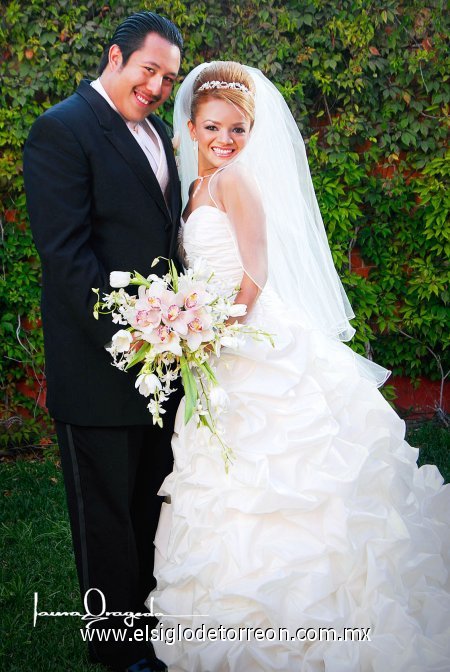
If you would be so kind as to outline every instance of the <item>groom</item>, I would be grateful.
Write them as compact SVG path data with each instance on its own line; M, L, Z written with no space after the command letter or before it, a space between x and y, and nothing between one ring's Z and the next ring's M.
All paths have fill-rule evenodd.
M117 28L99 66L100 78L92 82L82 81L76 93L44 113L33 125L24 151L24 177L32 232L42 263L42 304L49 411L56 422L79 582L83 600L89 590L86 603L93 614L102 612L102 591L107 612L144 612L144 601L153 587L153 542L160 510L159 486L172 467L171 437L178 398L168 403L163 429L153 426L146 400L134 387L134 372L127 374L113 367L105 346L118 328L109 318L93 319L94 287L102 294L109 291L109 272L116 270L138 271L147 276L155 256L173 257L181 206L179 181L170 139L161 120L152 113L169 98L180 66L182 36L169 20L151 12L141 12L129 17ZM90 659L114 670L165 670L136 630L156 622L148 617L136 622L117 643L113 632L106 638L107 629L115 627L117 640L127 626L119 615L90 626L97 629L89 645ZM163 273L167 270L161 261L155 272Z

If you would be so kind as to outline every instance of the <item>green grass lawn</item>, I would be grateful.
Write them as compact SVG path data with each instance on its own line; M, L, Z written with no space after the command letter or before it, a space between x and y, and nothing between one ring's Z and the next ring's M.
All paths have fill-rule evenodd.
M422 424L415 428L410 429L407 437L410 444L420 448L418 463L420 467L424 464L436 464L445 480L446 483L450 482L450 429L436 424L433 422L428 422Z
M2 506L1 527L1 561L2 565L1 604L2 631L0 669L4 672L103 672L105 668L88 664L84 645L79 634L80 621L76 617L40 618L33 628L33 596L36 591L39 595L39 609L45 611L81 611L66 508L62 474L54 459L29 458L1 463L0 469L0 493ZM445 428L430 422L409 431L409 442L421 448L419 463L428 462L437 464L448 482L450 478L450 434Z
M0 468L2 508L1 527L2 553L1 615L3 635L1 645L0 669L4 672L77 672L104 671L105 667L88 665L84 644L79 633L80 621L76 618L39 618L33 628L33 598L36 591L39 595L39 609L43 611L81 611L65 499L62 475L54 460L20 459L14 462L3 463Z

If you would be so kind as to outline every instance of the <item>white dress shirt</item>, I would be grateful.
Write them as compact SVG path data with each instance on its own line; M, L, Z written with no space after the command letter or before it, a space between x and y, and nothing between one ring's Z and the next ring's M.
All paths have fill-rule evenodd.
M169 180L169 174L166 156L162 142L156 130L149 120L145 119L141 122L132 122L124 120L132 135L143 151L160 185L163 194L167 202L167 195ZM99 78L90 83L91 85L108 103L114 110L120 114L113 102L105 90Z

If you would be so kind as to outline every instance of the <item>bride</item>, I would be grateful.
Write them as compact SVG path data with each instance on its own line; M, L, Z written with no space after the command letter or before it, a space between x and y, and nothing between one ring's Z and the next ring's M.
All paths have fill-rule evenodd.
M356 354L342 342L352 337L351 309L334 268L313 189L302 139L281 94L258 70L230 62L217 62L196 67L183 82L175 102L175 129L180 135L180 167L185 206L181 245L186 266L204 259L239 302L247 304L246 322L274 335L275 345L250 339L236 349L229 348L214 362L220 384L227 394L227 410L219 415L225 439L234 452L234 462L226 474L220 451L211 441L208 430L183 421L183 401L179 409L173 441L174 468L159 490L166 497L155 541L157 586L146 602L161 620L152 640L157 654L172 672L386 672L421 672L450 670L450 599L448 584L450 490L434 466L416 467L417 451L404 441L404 424L376 389L390 373Z

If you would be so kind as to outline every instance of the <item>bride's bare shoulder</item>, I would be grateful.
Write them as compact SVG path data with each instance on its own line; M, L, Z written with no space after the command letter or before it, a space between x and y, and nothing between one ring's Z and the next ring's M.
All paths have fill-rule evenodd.
M257 183L249 168L240 163L236 163L226 167L226 169L220 171L217 177L218 177L217 185L222 197L232 194L246 194L247 196L258 193Z

